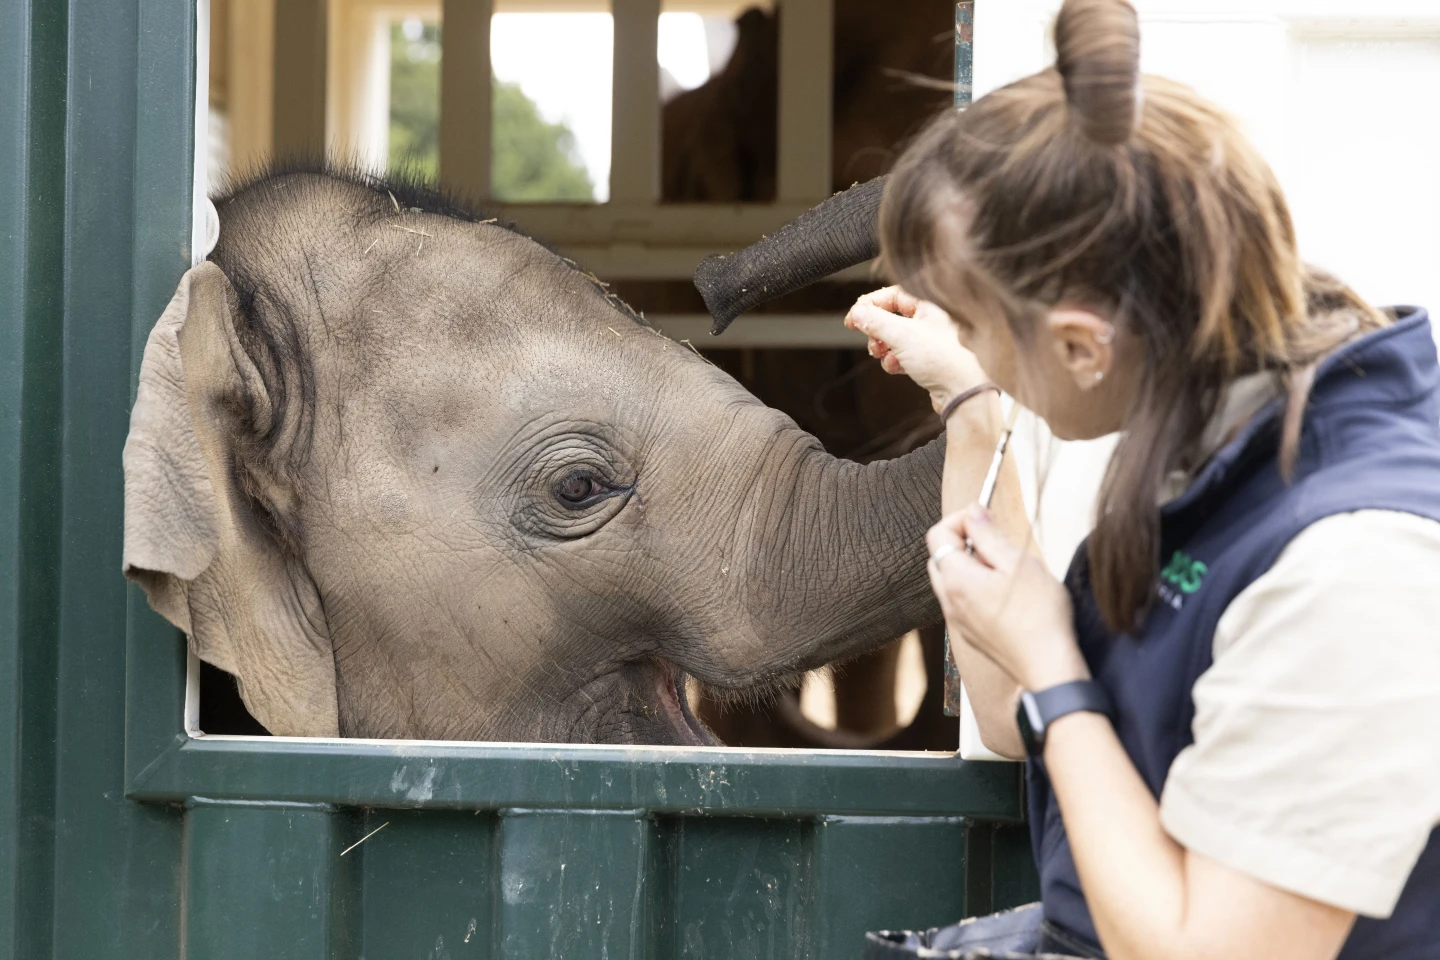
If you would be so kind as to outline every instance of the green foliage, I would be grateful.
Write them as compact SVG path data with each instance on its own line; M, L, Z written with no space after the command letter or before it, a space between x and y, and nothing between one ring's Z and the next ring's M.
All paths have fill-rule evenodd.
M492 188L498 198L514 201L590 201L594 199L594 186L577 152L573 133L564 123L547 123L541 118L535 105L516 84L499 83L494 86L494 119L492 157Z
M595 189L576 149L574 135L565 124L545 122L534 104L516 84L496 82L493 87L492 192L496 198L508 201L592 201ZM407 39L400 24L392 25L389 151L390 170L408 170L433 181L438 171L439 82L441 49L439 25L426 24L418 40Z
M391 26L391 67L389 145L388 167L392 170L411 170L432 181L438 172L439 83L440 39L438 24L425 24L419 39L411 42L404 34L401 24L396 23Z

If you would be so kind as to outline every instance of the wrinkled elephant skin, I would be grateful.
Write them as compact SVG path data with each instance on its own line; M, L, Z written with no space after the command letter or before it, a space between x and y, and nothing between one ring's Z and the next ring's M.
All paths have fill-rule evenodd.
M862 466L828 457L813 439L690 350L649 328L585 274L512 229L459 216L416 191L333 175L291 174L261 179L220 202L221 240L210 261L190 272L148 342L126 455L126 573L144 586L154 607L187 632L199 657L237 675L248 709L276 735L693 744L712 742L684 703L685 672L720 690L750 687L865 651L939 615L924 576L923 529L936 518L942 448L936 444L900 460Z

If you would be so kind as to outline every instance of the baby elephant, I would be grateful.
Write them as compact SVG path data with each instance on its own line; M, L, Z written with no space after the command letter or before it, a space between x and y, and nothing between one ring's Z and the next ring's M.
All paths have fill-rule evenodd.
M686 673L720 689L750 687L865 651L939 615L924 576L923 530L938 517L942 445L866 467L828 457L815 440L690 350L649 327L586 274L522 235L418 190L359 176L317 172L264 176L217 202L222 233L211 260L189 271L148 340L125 454L125 570L162 614L185 631L198 657L236 675L247 707L274 735L686 744L713 743L684 700Z

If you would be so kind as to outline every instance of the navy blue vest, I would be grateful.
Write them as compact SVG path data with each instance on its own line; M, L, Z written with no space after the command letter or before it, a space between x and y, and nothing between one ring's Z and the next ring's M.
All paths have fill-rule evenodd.
M1074 604L1078 642L1094 676L1106 686L1116 705L1116 732L1143 779L1158 798L1174 758L1192 742L1192 687L1211 663L1213 635L1222 613L1236 596L1269 569L1286 545L1308 525L1331 515L1363 509L1394 509L1440 521L1440 370L1426 312L1409 309L1395 324L1336 351L1317 371L1293 481L1287 485L1278 472L1277 451L1283 400L1256 414L1237 437L1210 460L1181 497L1162 508L1162 558L1183 554L1188 560L1162 578L1156 602L1137 636L1113 636L1099 617L1090 587L1085 547L1078 550L1066 579ZM1338 960L1418 960L1440 956L1440 830L1435 831L1410 877L1392 917L1384 921L1359 918ZM1030 819L1046 920L1093 944L1099 944L1080 886L1057 804L1043 770L1032 762L1028 770Z

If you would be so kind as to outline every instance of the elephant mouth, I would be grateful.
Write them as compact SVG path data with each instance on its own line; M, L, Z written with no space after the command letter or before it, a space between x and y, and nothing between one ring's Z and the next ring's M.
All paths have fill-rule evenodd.
M674 664L661 660L656 662L659 669L657 680L662 709L677 734L677 744L691 746L720 746L719 742L704 726L693 713L686 694L686 674Z

